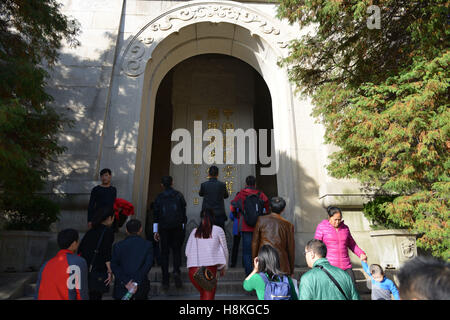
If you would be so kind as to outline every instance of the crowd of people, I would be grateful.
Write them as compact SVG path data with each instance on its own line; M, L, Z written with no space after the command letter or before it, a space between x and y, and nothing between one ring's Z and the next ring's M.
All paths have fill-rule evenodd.
M287 204L281 196L269 198L257 188L255 176L246 177L246 185L231 202L229 218L233 221L233 244L230 257L224 230L227 218L224 201L229 197L225 183L218 180L219 171L216 166L210 166L208 180L201 184L199 194L203 199L199 225L189 233L185 249L189 279L199 292L201 300L213 300L220 277L224 276L229 266L237 266L238 248L242 238L242 262L245 272L243 288L250 292L255 291L258 300L360 300L348 249L358 256L372 283L372 300L427 299L450 299L450 271L448 262L419 256L404 264L398 274L399 288L385 275L382 267L377 264L368 265L368 256L356 243L343 219L342 211L336 207L327 207L327 218L318 224L313 239L307 242L304 251L305 260L310 270L296 280L294 272L295 252L294 225L282 217ZM111 184L111 170L103 169L100 173L102 184L92 189L88 212L88 230L80 242L78 231L66 228L58 233L57 240L60 250L55 257L44 263L39 273L36 291L36 300L101 300L113 282L113 298L117 300L147 300L150 288L148 275L153 265L160 265L162 273L162 289L170 287L169 256L172 251L173 270L172 275L176 288L183 286L181 279L182 247L185 240L186 218L186 202L182 193L173 188L173 179L169 175L161 178L162 191L151 205L153 225L145 225L145 240L143 235L144 227L139 220L126 218L122 213L132 205L128 203L118 209L115 205L117 191ZM114 243L115 233L126 222L127 238Z

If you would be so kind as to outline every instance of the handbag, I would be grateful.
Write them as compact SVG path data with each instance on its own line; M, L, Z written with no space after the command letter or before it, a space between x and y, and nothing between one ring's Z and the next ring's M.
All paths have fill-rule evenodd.
M217 279L211 270L204 266L199 266L193 276L193 278L199 286L203 289L207 291L211 291L216 287L217 283ZM199 265L198 244L198 240L196 237L197 247L197 264Z
M92 259L90 263L88 277L88 283L89 291L94 291L102 293L105 293L109 291L109 286L105 285L105 281L107 280L108 276L108 274L104 272L94 271L93 268L93 264L98 254L99 250L106 228L105 228L102 233L97 245L96 249L94 250L94 254Z

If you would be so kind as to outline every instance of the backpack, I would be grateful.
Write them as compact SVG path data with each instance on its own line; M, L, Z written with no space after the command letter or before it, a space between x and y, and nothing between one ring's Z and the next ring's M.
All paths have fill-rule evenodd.
M270 281L265 273L261 272L260 274L265 283L265 287L264 300L290 300L291 296L290 286L289 282L288 277L283 275L282 278L278 276L279 281Z
M263 215L264 206L264 202L260 197L261 192L256 193L258 194L253 194L249 195L245 198L244 203L243 213L244 219L247 225L251 227L255 227L258 217Z
M179 193L175 191L168 194L162 194L160 198L160 217L159 222L161 227L169 229L174 228L180 226L183 222L183 213L182 209L180 205L179 197Z

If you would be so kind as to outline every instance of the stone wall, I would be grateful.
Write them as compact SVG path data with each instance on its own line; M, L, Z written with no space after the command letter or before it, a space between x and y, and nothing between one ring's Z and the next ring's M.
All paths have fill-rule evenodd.
M61 0L63 13L78 19L81 26L81 46L75 49L64 47L61 51L61 61L51 74L48 91L55 99L54 106L75 120L75 127L66 129L59 141L69 149L53 168L46 192L58 196L63 206L62 217L56 229L74 227L81 231L86 231L86 211L90 191L98 182L98 171L106 166L113 170L113 184L118 188L118 197L132 201L137 210L137 217L143 220L147 203L155 98L159 84L172 67L189 57L204 53L219 53L234 56L251 65L265 80L272 96L273 120L276 133L275 145L280 155L280 169L277 179L279 195L289 200L285 216L295 224L297 253L296 263L304 266L303 248L305 243L313 237L316 225L327 216L323 206L338 204L344 208L344 217L360 247L367 251L369 258L375 256L368 233L368 223L360 212L364 200L357 184L353 181L336 180L328 176L325 166L334 147L323 145L324 128L311 117L312 106L308 97L296 96L285 72L276 65L279 56L287 53L286 41L305 32L275 18L276 5L272 3L252 2L188 1ZM176 9L184 5L188 7L184 11ZM351 259L358 265L358 259Z

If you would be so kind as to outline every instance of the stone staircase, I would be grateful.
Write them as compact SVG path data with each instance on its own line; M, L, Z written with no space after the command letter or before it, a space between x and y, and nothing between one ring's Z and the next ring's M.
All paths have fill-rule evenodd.
M162 278L160 268L152 268L149 278L151 283L150 295L151 299L199 299L199 294L190 281L188 276L187 269L182 269L182 277L183 287L179 289L175 288L173 281L170 282L170 286L168 290L163 290L161 283ZM216 293L216 298L238 300L256 300L257 298L255 293L250 293L244 290L242 284L245 278L245 273L243 268L229 268L223 278L219 278ZM367 285L367 281L362 268L360 269L353 269L356 277L356 286L361 299L366 300L370 300L370 291ZM298 280L309 268L295 268L294 277Z
M149 274L150 284L149 300L199 300L199 293L192 284L189 279L187 268L182 268L181 272L182 288L177 289L171 277L169 290L163 290L161 283L162 277L160 267L153 267ZM216 300L257 300L256 294L245 291L242 285L245 275L243 268L229 268L224 277L219 278L216 293ZM356 279L356 286L362 300L370 300L370 291L367 285L368 282L362 269L355 268L354 271ZM25 296L18 300L28 300L33 299L36 283L26 285L25 290ZM306 268L296 268L294 274L297 280L306 272L310 269ZM104 300L112 300L112 288L110 292L104 295Z

